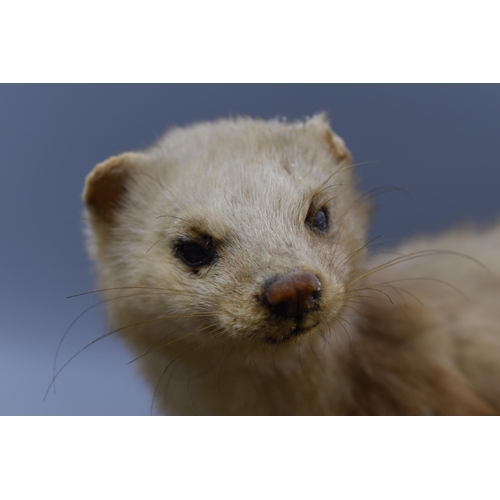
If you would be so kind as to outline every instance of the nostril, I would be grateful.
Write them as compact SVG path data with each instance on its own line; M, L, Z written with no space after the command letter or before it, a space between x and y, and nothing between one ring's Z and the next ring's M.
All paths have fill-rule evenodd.
M297 313L296 303L291 302L281 302L270 306L271 312L277 316L282 317L295 317Z
M314 274L306 272L300 272L274 277L266 283L264 295L264 302L273 314L281 317L294 318L300 317L316 307L321 294L321 284L318 278Z

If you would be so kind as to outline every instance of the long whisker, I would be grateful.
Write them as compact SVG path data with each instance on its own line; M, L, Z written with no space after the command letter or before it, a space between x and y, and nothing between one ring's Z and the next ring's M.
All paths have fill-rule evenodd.
M344 319L339 315L336 319L339 324L340 324L346 333L347 336L349 340L349 353L351 353L352 349L352 344L350 336L345 326L341 323L339 322Z
M358 292L366 290L370 290L378 292L386 296L390 303L393 304L393 301L391 297L386 293L374 287L362 287L364 288L359 288L343 292L343 294L347 296L351 296L368 297L368 296L353 294L355 295L351 295L351 293L356 292Z
M160 350L175 343L176 342L181 340L185 340L186 338L191 336L202 332L213 327L217 326L217 323L213 323L200 329L195 330L181 337L177 337L177 338L171 341L164 344L158 345L160 343L157 343L151 347L147 349L144 353L138 356L127 363L128 366L150 353L156 351ZM166 337L167 337L179 332L182 328L178 330L169 334L161 339L160 342L164 341Z
M340 242L343 235L344 225L342 225L339 233L337 237L335 246L334 251L331 258L330 262L333 263L334 263L338 248L339 248Z
M190 385L192 374L195 368L194 363L193 366L188 375L187 380L187 393L190 401L193 406L199 415L203 415L203 414L198 407L195 402L192 395ZM212 346L212 350L223 344L227 339L223 339L222 341L218 343L214 346ZM173 373L172 375L171 379L172 377L173 379Z
M161 189L168 192L169 194L183 205L186 206L185 202L175 195L175 193L171 190L164 184L157 179L150 175L146 173L142 172L137 172L136 175L141 175L149 178L157 183Z
M184 325L183 327L180 328L172 332L170 332L166 335L156 342L144 352L140 355L127 362L127 366L137 361L150 352L154 350L163 342L169 337L178 333L185 329Z
M356 206L361 203L366 202L368 203L371 200L386 193L394 191L402 191L408 194L405 190L406 189L395 186L380 186L382 187L375 188L359 195L354 202L350 204L344 212L339 216L339 220L343 220L346 215Z
M354 311L359 315L361 316L362 315L360 311L358 311L360 310L356 308L352 306L351 306L346 303L346 304L343 305L344 308L348 308L353 310Z
M146 320L135 323L116 329L101 336L91 342L82 348L65 362L57 372L50 383L48 387L44 396L43 401L45 401L50 389L54 384L56 379L66 366L81 353L94 344L99 341L116 333L132 327L156 321L160 321L171 318L168 316L156 318L150 320Z
M364 249L377 240L382 236L380 235L372 239L362 246L355 251L349 256L340 263L338 265L339 269L345 266L352 258Z
M321 190L327 182L340 172L358 167L359 166L381 163L380 162L379 160L360 162L352 164L346 165L345 166L346 160L344 160L340 165L335 172L334 172L320 185L318 189Z
M132 286L125 286L123 287L116 287L97 289L68 296L65 298L69 299L78 297L90 294L108 291L119 290L135 289L152 290L156 290L169 291L169 288L157 287Z
M325 206L331 201L337 198L339 196L334 196L328 199L324 202L322 202L323 206Z
M406 189L398 186L381 186L374 188L365 192L361 196L361 198L366 199L372 199L378 196L392 192L402 192L408 196L410 196Z
M382 270L397 264L418 258L439 255L454 255L462 257L473 262L489 273L491 273L487 267L479 261L468 255L453 251L447 250L423 250L421 251L414 252L404 256L398 257L376 267L366 272L349 283L346 288L350 287L354 284L362 279Z
M134 286L123 286L119 287L114 287L92 290L68 296L65 298L70 299L86 295L98 293L103 292L119 290L157 290L167 292L171 295L174 294L177 296L181 296L192 297L192 294L186 291L172 288L158 287Z
M209 366L205 367L202 366L200 371L196 375L192 375L196 368L200 368L196 363L192 363L193 368L190 372L189 376L190 380L196 379L208 374L217 366L219 365L219 360L215 357L212 363L209 363ZM213 338L218 338L222 336L222 330L218 330L217 328L213 328L208 334ZM186 381L186 376L180 376L176 377L173 371L169 376L169 380L182 381ZM216 344L211 347L211 351L213 351L220 345L227 342L227 337L220 342L221 343ZM190 345L195 345L194 343ZM214 334L217 333L217 335Z
M221 392L220 385L220 380L222 372L224 365L228 360L230 356L238 346L237 343L230 351L229 353L224 359L219 370L217 381L218 392L220 393Z
M189 351L189 348L179 354L170 361L162 373L155 387L153 394L153 398L151 404L150 411L150 415L153 415L154 404L159 386L163 378L163 377L169 368L176 360Z
M170 367L174 362L182 357L182 356L190 351L193 352L206 345L210 342L214 340L214 338L210 337L206 342L199 345L192 350L190 346L181 353L176 356L168 363L166 367L163 371L156 385L154 390L153 397L150 410L150 415L153 415L154 405L159 387L164 376Z
M305 370L304 371L304 366L302 361L301 350L302 344L299 344L298 347L298 351L299 361L302 372L307 380L309 381L309 377Z
M319 366L321 371L325 377L326 379L326 374L322 365L320 362L318 357L315 351L309 338L308 337L308 342L310 349L312 352Z
M388 287L393 289L399 292L399 293L404 292L414 299L420 306L424 307L424 306L423 302L419 299L414 294L403 288L392 285L386 284L377 284L377 286ZM402 299L404 300L403 296Z
M406 317L408 315L400 304L394 303L391 298L389 301L385 299L380 297L370 296L358 294L359 295L353 295L353 297L358 298L366 298L370 300L377 300L390 303L395 307L401 311ZM348 302L360 304L366 306L368 306L371 305L366 302L355 301L351 299L349 299L345 302Z
M328 323L330 335L329 339L330 337L331 339L331 334L332 328L335 335L336 343L338 346L338 338L337 331L336 331L334 326Z
M255 343L252 343L250 348L249 350L243 358L238 368L238 370L239 372L242 368L245 361L250 354L253 350L255 347Z
M167 237L171 235L173 233L167 233L165 234L164 234L147 249L146 254L148 254L152 248L156 246L160 241Z
M334 187L337 187L348 186L348 184L342 183L340 184L334 184L328 185L325 187L317 191L316 192L315 194L317 195L322 192L326 190L330 189Z
M428 277L410 277L412 278L407 278L388 281L387 282L377 283L377 286L386 285L399 282L408 281L415 281L424 280L436 282L445 285L449 287L462 296L465 300L470 300L468 296L461 290L457 287L447 281L436 278Z
M92 309L105 303L123 298L127 298L136 296L149 295L164 295L163 293L153 292L140 293L133 294L117 297L106 299L94 304L87 308L74 319L68 327L61 338L57 347L54 359L53 366L53 376L55 376L58 356L63 343L66 337L73 326L77 323L79 319ZM55 390L55 383L54 385L54 392Z
M172 215L164 214L165 215L160 215L156 217L156 219L168 217L178 219L184 221L184 222L189 223L189 221L181 217Z

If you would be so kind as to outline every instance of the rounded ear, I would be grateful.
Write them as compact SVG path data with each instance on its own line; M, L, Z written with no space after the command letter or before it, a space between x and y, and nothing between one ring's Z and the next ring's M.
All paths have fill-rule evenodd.
M90 213L99 219L105 222L110 223L114 221L114 217L117 211L123 205L133 172L144 157L144 155L137 153L125 153L118 156L111 157L106 161L95 166L92 172L87 176L82 197Z
M317 130L317 131L323 138L326 142L331 152L338 161L350 163L352 159L350 152L347 148L342 138L335 133L331 129L327 112L322 112L315 115L305 123L306 127Z

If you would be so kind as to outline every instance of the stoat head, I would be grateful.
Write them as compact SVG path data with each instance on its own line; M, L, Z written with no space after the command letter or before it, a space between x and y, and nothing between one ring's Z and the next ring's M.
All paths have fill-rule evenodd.
M154 146L140 153L127 153L97 165L87 178L83 195L90 221L90 248L97 265L101 286L110 289L108 307L116 323L125 317L130 324L143 322L160 337L165 332L198 339L213 335L257 342L263 345L284 345L299 341L315 331L324 331L340 312L345 302L346 287L354 275L361 259L368 213L363 198L359 197L353 179L350 156L341 139L332 132L324 116L320 114L305 122L292 123L246 119L223 120L170 131Z

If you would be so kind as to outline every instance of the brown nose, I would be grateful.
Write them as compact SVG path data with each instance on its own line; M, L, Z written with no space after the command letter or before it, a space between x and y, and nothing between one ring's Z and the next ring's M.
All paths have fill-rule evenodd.
M300 318L311 310L317 307L321 291L321 284L317 277L313 274L308 272L297 272L272 278L265 284L264 302L273 314L281 317L290 318Z

